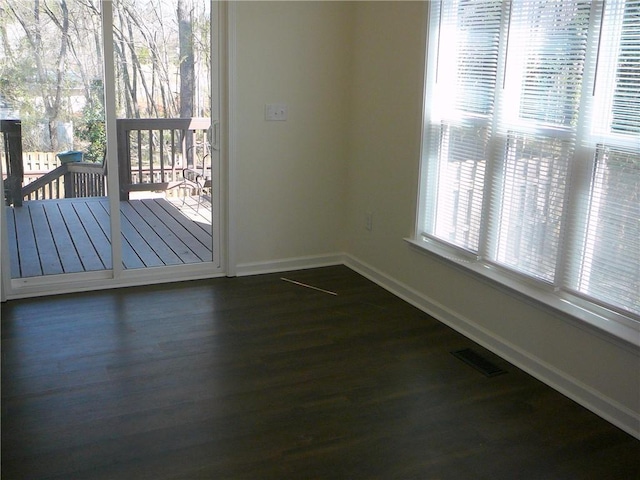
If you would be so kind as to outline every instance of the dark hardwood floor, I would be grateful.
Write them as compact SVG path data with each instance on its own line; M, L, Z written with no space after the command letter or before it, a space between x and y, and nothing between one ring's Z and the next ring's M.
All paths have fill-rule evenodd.
M2 479L467 479L564 479L631 480L640 478L640 442L345 267L332 267L283 274L189 282L9 302L2 305ZM449 353L469 346L508 373L488 378ZM280 280L281 276L338 293L334 296Z

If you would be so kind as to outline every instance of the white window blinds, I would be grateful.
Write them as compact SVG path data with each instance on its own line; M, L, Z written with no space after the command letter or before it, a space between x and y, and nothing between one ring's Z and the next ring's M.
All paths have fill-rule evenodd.
M450 243L472 251L478 251L486 165L494 108L500 52L500 37L503 26L503 6L501 1L489 1L461 0L454 2L441 2L439 13L440 34L438 41L436 76L429 95L431 101L430 157L435 161L429 165L430 172L438 181L431 184L438 192L435 208L430 209L422 230ZM432 5L437 10L440 5Z
M496 153L496 168L490 206L491 230L494 241L487 253L489 258L500 264L550 283L554 283L560 250L570 165L573 158L577 133L576 129L587 53L591 6L591 0L571 1L527 0L513 3L510 19L505 80L501 95L501 110L496 123L498 137L506 140Z
M615 0L604 2L585 0L515 0L511 2L483 0L444 1L431 3L431 38L426 86L424 153L419 228L421 236L467 251L486 263L521 276L559 294L567 293L640 320L640 0Z
M611 304L623 306L637 314L640 310L640 0L608 2L604 5L596 86L591 97L593 116L585 122L589 130L584 140L591 154L592 171L589 186L579 205L579 216L584 219L583 232L583 247L577 252L569 272L568 288L592 299L600 299Z

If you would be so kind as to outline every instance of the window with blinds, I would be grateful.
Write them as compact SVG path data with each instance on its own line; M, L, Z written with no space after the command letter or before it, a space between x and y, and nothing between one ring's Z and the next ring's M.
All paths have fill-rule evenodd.
M430 3L430 30L425 92L425 111L422 171L417 241L434 242L470 253L479 262L563 298L571 297L585 305L593 305L640 322L640 0L593 1L589 0L448 0Z
M502 1L488 1L462 0L458 2L442 2L435 23L440 27L439 31L435 80L430 84L431 113L428 148L430 161L427 166L431 176L438 180L430 183L438 193L437 200L429 210L427 222L432 226L426 230L447 242L472 251L477 251L479 247L486 164L489 152L489 143L492 126L500 53L500 38L504 13Z

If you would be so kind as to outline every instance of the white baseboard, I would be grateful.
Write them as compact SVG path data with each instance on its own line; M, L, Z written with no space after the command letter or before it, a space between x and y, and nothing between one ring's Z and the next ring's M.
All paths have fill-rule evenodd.
M244 276L271 273L275 273L294 270L298 270L345 264L345 256L341 253L330 254L300 257L290 258L272 261L262 262L256 262L240 264L236 265L236 276Z
M632 410L531 354L523 350L451 309L437 302L429 296L419 292L349 255L345 255L344 264L387 290L496 354L546 384L633 436L640 439L640 414Z

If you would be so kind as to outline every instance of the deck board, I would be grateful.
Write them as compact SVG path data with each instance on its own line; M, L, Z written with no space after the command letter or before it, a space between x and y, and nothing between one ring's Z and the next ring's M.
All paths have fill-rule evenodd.
M39 204L30 209L30 213L34 230L35 239L38 246L38 251L40 259L40 264L44 275L64 273L63 267L57 252L45 210L43 204Z
M166 248L183 258L189 263L194 263L201 260L191 252L174 232L170 229L151 211L141 202L131 203L132 215L138 215L146 221L152 229L156 231L157 235L148 239L154 241L153 248L157 248L161 247Z
M121 207L122 213L132 225L135 225L138 232L145 239L147 243L155 252L165 265L173 265L182 263L178 256L162 239L159 235L158 231L153 228L141 214L128 203L124 203Z
M108 225L105 230L103 226L95 216L87 203L76 203L74 207L80 218L91 219L91 221L84 222L84 227L93 245L104 268L110 269L112 265L111 252L108 236L111 227ZM102 209L100 202L91 202L98 208ZM108 214L107 219L108 222Z
M59 208L57 200L49 201L47 212L47 216L49 220L54 241L65 273L74 273L84 271L83 265L74 244L69 230L62 212ZM29 209L35 207L38 203L42 204L44 201L36 202L25 202L24 206ZM83 232L74 232L75 237L81 238ZM19 248L22 253L22 247L19 243Z
M138 232L130 220L125 216L121 214L121 229L123 237L131 246L135 253L140 259L145 267L157 267L163 265L162 260L160 258L152 249L145 238Z
M108 199L100 197L71 199L26 201L21 207L7 207L7 219L12 278L34 277L44 275L102 270L111 268L112 263L109 237L110 225L109 204ZM212 260L212 244L211 221L206 219L206 212L210 212L210 205L188 197L184 199L174 199L170 202L162 198L130 200L120 203L122 239L123 268L127 269L198 263Z
M91 203L88 206L99 223L101 227L105 232L110 231L110 225L109 204L108 199L100 199L99 206ZM127 269L136 268L144 268L144 265L140 259L135 253L129 243L123 238L121 243L122 247L122 258L123 268ZM110 243L108 243L108 247L110 252Z
M103 270L105 267L99 257L96 250L87 233L85 224L95 224L95 220L92 216L88 217L84 217L81 221L72 203L68 202L60 202L59 207L60 211L63 216L68 232L73 232L72 243L69 248L73 247L82 265L82 269L77 271L90 271Z
M176 208L182 212L184 216L192 220L201 228L207 232L211 232L211 217L212 205L209 197L202 194L199 198L197 197L190 196L168 199L167 203L171 203Z
M194 236L201 243L206 246L211 238L211 226L210 222L207 224L199 220L203 218L196 212L187 216L184 211L177 210L174 205L168 202L159 202L158 205L162 208ZM189 211L193 210L191 205L186 205L183 207Z
M31 217L28 203L25 207L24 203L22 207L14 208L14 213L16 233L16 237L18 244L19 258L21 277L41 276L43 272L40 265L37 245L31 221Z
M189 250L201 261L211 261L211 249L206 247L191 233L190 229L185 228L180 222L175 219L173 214L170 214L155 201L150 199L141 201L172 233L184 246L186 255Z

